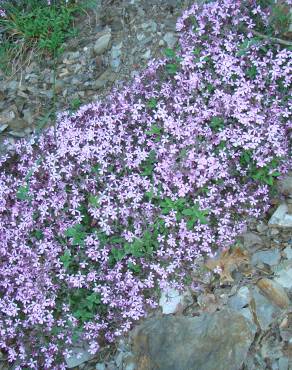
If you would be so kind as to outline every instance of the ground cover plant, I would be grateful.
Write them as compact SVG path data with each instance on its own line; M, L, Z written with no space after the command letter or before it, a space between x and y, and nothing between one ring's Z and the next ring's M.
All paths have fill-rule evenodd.
M254 16L260 16L264 27L269 15L253 0L219 0L205 5L195 5L185 12L176 24L181 37L177 50L166 49L164 59L150 62L148 68L122 91L114 90L106 100L80 107L76 112L59 113L57 125L29 141L23 141L16 145L16 153L3 156L0 160L0 335L0 347L17 369L65 369L64 356L70 356L72 347L81 340L88 343L90 353L95 354L106 340L110 342L131 328L133 322L145 316L148 310L157 306L157 290L170 286L180 289L188 284L196 288L192 275L201 256L212 256L217 250L232 247L237 235L244 230L247 218L258 217L269 208L269 199L276 178L291 169L291 124L289 106L291 75L291 51L267 40L253 36Z
M70 37L76 36L77 32L74 24L74 20L76 16L92 5L92 0L77 1L75 0L0 0L0 30L2 34L2 45L0 45L0 55L2 55L1 69L7 74L11 74L15 62L25 64L25 60L31 58L30 53L37 54L42 57L45 55L57 58L63 51L63 43Z

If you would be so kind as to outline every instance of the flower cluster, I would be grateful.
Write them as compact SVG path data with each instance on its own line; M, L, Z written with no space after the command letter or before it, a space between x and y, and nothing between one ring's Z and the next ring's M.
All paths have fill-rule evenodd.
M146 70L120 91L115 88L105 101L98 101L82 107L75 113L63 112L59 114L56 128L50 128L40 136L16 144L15 153L0 157L0 348L19 369L65 369L64 356L70 356L73 346L80 341L87 342L91 353L96 353L104 340L111 342L130 329L133 322L145 316L149 309L156 307L158 290L170 285L180 290L191 277L198 261L204 256L232 245L237 235L244 230L247 218L258 217L269 208L270 187L276 177L290 169L289 152L291 125L289 107L289 87L291 83L291 52L253 36L253 20L248 13L254 0L219 0L205 5L194 5L176 22L181 41L177 50L166 50L166 57L160 60L152 60Z

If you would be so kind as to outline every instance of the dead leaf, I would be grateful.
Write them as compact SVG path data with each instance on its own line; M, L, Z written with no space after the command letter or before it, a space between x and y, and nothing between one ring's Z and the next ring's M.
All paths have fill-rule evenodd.
M243 250L238 246L234 247L236 248L224 250L218 258L214 259L210 259L206 262L205 266L210 270L217 270L220 276L220 282L233 282L233 277L232 279L231 273L236 269L240 267L241 265L249 263L249 259L248 252Z

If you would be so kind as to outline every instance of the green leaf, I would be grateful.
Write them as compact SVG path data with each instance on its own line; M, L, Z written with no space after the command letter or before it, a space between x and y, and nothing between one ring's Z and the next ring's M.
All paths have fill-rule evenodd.
M157 100L155 98L151 98L151 100L150 98L147 104L149 108L153 109L157 107Z
M60 260L63 264L65 269L69 269L67 268L69 267L71 262L72 262L72 257L69 251L70 250L66 250L62 256L61 255Z
M178 66L175 64L166 64L166 69L169 74L176 74L178 70Z
M88 201L91 206L96 208L100 206L99 203L99 197L97 196L93 196L95 195L90 194L88 200Z
M29 186L27 185L23 186L20 186L16 194L17 199L22 200L28 200L29 198Z
M160 134L162 130L162 128L157 125L155 125L155 124L151 126L150 130L146 131L146 133L147 135Z
M166 48L164 51L165 56L169 58L173 58L177 55L176 54L174 50L170 48Z
M137 274L141 272L141 266L137 265L138 264L134 264L130 262L127 265L129 269L135 273L137 273Z
M186 209L182 211L182 214L188 216L193 216L194 214L194 210L190 208L188 209Z

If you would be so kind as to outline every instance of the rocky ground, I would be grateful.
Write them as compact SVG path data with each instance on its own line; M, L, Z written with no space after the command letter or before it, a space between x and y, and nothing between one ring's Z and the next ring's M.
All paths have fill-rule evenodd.
M271 210L260 222L251 220L245 234L239 237L237 246L222 253L212 260L201 262L201 269L190 278L197 287L184 292L172 290L162 293L159 309L149 313L149 318L139 322L132 332L115 345L103 348L97 358L89 358L84 347L76 348L76 355L67 360L68 368L91 370L136 370L187 370L231 369L257 370L261 369L284 370L292 369L292 212L291 208L292 190L292 176L283 184L279 196ZM51 123L50 115L54 109L58 111L72 109L78 105L105 97L113 86L120 87L146 65L148 60L160 56L166 47L172 47L176 44L175 21L190 1L162 0L96 0L96 8L78 18L76 25L80 30L79 35L65 44L65 51L55 65L56 77L54 73L54 61L50 58L28 57L25 64L17 68L11 76L0 75L0 143L8 138L11 143ZM2 369L7 369L8 365L3 358ZM55 109L53 104L55 76Z
M78 36L69 40L64 46L64 52L55 62L51 57L28 54L22 64L13 61L12 65L13 73L7 76L0 72L0 143L8 138L12 145L17 139L26 136L44 126L52 123L52 112L65 110L73 108L81 104L88 103L106 96L113 86L120 87L140 70L144 68L149 60L161 56L164 49L168 47L173 48L177 41L175 27L176 19L191 2L187 0L96 0L96 6L85 14L81 14L74 24L78 30Z

